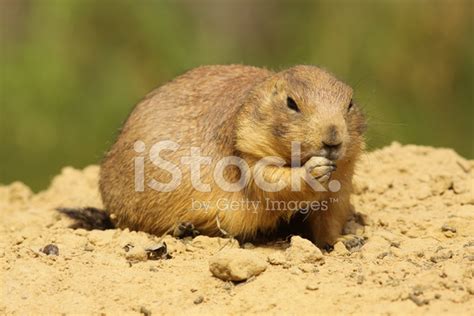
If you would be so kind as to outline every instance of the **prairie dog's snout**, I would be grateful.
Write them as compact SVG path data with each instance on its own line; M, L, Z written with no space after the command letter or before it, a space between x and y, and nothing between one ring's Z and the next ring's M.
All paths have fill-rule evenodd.
M343 135L341 129L343 128L335 124L331 124L325 128L325 132L322 133L323 136L321 145L322 147L322 155L332 160L336 160L339 158L342 151L343 143Z

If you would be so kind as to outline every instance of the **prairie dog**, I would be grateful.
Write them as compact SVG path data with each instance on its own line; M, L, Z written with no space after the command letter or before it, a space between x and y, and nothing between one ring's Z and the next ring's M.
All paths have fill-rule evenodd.
M365 119L360 109L352 100L352 89L322 69L312 66L296 66L280 72L242 65L204 66L191 70L151 92L134 109L125 123L117 139L103 160L100 175L100 190L105 207L118 227L143 231L158 235L165 233L181 222L190 222L203 234L214 236L224 231L235 237L250 240L260 233L272 232L282 223L288 222L303 207L306 211L305 225L309 228L312 241L320 246L331 245L339 235L350 213L349 197L351 192L354 164L364 147ZM240 191L216 185L215 171L223 157L233 157L238 162L225 168L221 174L226 183L241 185ZM259 187L257 177L267 183L287 184L283 189L273 192ZM180 184L168 192L156 190L157 185L170 183L178 179ZM291 151L294 143L299 144L300 165L291 160L297 155ZM296 177L304 178L298 191L294 190L289 184ZM160 151L154 145L164 141L174 146ZM272 157L274 163L263 165L259 163L264 157ZM311 184L317 179L323 190L315 190ZM196 168L196 160L191 153L203 155ZM321 209L306 207L312 201ZM155 163L156 159L165 163L165 167ZM180 177L172 174L178 168ZM144 175L137 180L137 172ZM333 182L332 191L327 188ZM249 168L239 168L246 164Z

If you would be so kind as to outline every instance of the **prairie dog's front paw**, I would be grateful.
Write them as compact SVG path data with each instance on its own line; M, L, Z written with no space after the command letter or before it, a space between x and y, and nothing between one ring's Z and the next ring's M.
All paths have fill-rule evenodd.
M322 183L326 183L329 179L332 173L332 172L336 170L336 164L332 161L324 157L315 156L311 158L304 164L304 168L305 168L307 173L312 177Z

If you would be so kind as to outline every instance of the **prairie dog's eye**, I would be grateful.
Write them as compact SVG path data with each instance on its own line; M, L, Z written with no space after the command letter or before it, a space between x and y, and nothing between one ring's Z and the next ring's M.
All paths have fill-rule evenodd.
M294 99L288 96L287 99L287 104L288 108L289 108L297 112L300 112L300 110Z
M353 108L354 104L352 99L351 99L347 109L348 112Z

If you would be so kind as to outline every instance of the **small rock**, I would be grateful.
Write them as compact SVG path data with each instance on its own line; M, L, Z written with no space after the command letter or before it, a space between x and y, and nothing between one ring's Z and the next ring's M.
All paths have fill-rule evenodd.
M306 285L306 289L312 291L318 290L319 288L320 287L316 284L313 283Z
M453 253L451 250L444 249L437 251L437 253L429 258L434 263L438 263L449 259L453 257Z
M445 237L448 238L452 238L456 236L456 234L450 231L445 231L444 234Z
M84 251L86 251L90 252L94 251L94 247L89 243L86 243L84 247Z
M299 270L300 270L305 273L314 272L315 270L315 266L313 264L307 263L302 263L298 265Z
M224 290L230 291L234 288L234 284L231 282L226 282L223 287Z
M54 244L49 244L44 247L45 248L40 249L40 251L47 255L58 256L59 254L59 248Z
M419 298L419 297L412 293L411 292L408 298L414 302L417 306L421 306L426 305L430 302L428 300Z
M295 263L307 263L324 262L324 257L320 249L316 247L313 243L306 239L302 238L298 236L292 236L291 239L290 247L285 250L285 254L286 260Z
M128 252L133 248L135 247L130 243L125 244L122 248L125 252Z
M463 245L463 247L474 247L474 241L469 241L469 242Z
M413 289L413 293L415 296L419 296L423 294L424 293L423 288L421 285L415 285Z
M295 267L291 267L289 270L290 273L294 275L301 275L302 273L302 272L299 268Z
M134 247L130 249L129 250L125 256L127 260L134 262L145 261L149 260L148 259L148 255L144 248L138 247Z
M267 260L270 264L275 265L284 265L286 262L285 256L281 253L283 252L277 251L279 252L275 252L269 255L268 254Z
M455 233L457 232L456 228L453 227L448 225L449 224L443 224L441 228L442 231L445 232L450 232Z
M200 304L204 301L204 297L203 296L199 296L194 300L194 304Z
M358 275L357 278L357 284L359 284L359 285L363 283L365 279L366 278L362 275Z
M470 284L466 286L466 290L470 295L474 295L474 281L471 280L471 284Z
M419 258L423 258L425 255L423 251L418 251L414 253L416 254L415 255Z
M341 256L346 255L350 253L347 249L343 242L341 240L334 245L334 249L332 253L330 254Z
M167 248L167 244L164 242L162 242L145 249L147 256L148 259L151 260L167 259L171 259L171 255L169 254Z
M140 309L140 313L146 316L151 316L152 314L150 310L143 306L141 306Z
M428 185L424 184L425 185L420 185L420 186L417 190L415 195L418 200L424 200L431 196L432 194L431 188Z
M465 255L463 258L467 259L469 261L474 261L474 255Z
M468 180L464 181L462 179L458 179L454 181L453 186L453 191L457 194L461 194L469 192L471 189L472 191L472 185Z
M197 291L197 289L196 288L192 288L189 290L193 293Z
M266 261L250 251L242 249L224 249L216 254L210 259L209 268L212 274L219 279L226 281L244 281L265 271L267 267Z
M388 253L390 252L384 252L380 253L378 256L377 254L377 259L383 259L390 254Z

